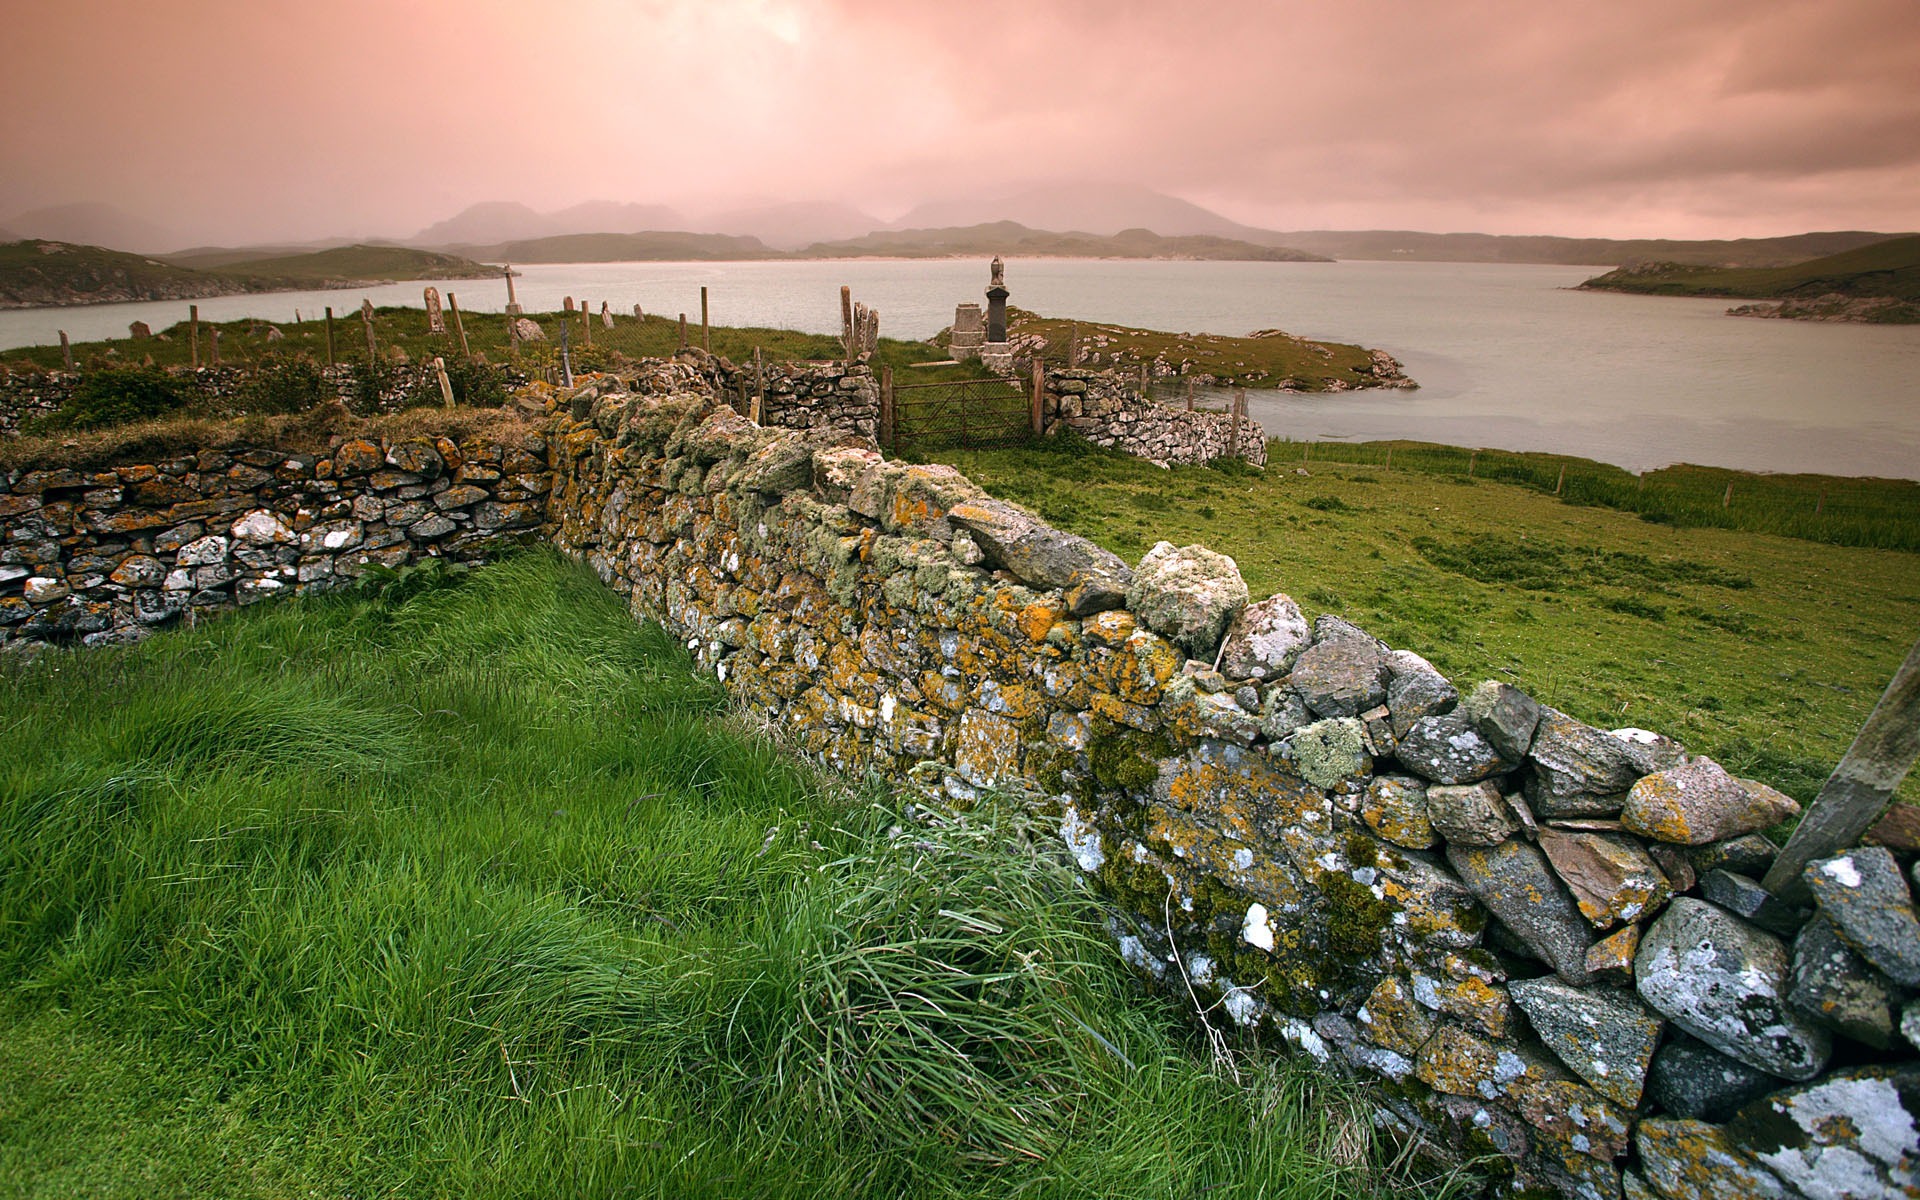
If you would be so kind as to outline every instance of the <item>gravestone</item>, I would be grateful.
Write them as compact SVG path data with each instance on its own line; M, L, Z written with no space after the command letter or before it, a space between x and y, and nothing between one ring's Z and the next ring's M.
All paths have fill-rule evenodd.
M957 305L951 334L949 350L951 358L962 361L978 358L985 335L982 310L977 303L968 302Z
M600 311L600 317L603 327L611 329L614 325L614 320L609 303L603 300Z
M575 310L575 303L574 298L569 295L564 298L563 306L565 313L572 314Z
M130 323L129 330L131 338L135 340L147 340L151 335L151 328L146 322L136 320Z
M1013 367L1013 353L1008 341L1006 302L1009 294L1004 282L1004 264L997 255L990 265L990 283L986 293L988 301L985 340L979 352L979 358L983 365L998 374L1011 374Z
M436 287L429 286L424 289L423 297L428 321L428 332L434 334L445 334L446 328L442 310L440 295Z
M642 305L636 302L633 306L633 314L636 320L644 320L644 315Z

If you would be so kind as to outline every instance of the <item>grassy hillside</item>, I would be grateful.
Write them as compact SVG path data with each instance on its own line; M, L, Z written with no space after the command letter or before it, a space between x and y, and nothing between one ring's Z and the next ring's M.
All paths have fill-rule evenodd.
M1136 561L1156 539L1200 543L1235 557L1256 598L1285 590L1310 613L1336 612L1398 646L1420 651L1456 680L1503 679L1582 719L1608 729L1632 724L1666 733L1728 765L1810 800L1846 748L1920 630L1920 559L1910 552L1831 546L1748 531L1656 525L1622 512L1565 502L1534 487L1403 468L1330 463L1276 442L1267 472L1165 469L1121 456L1023 450L940 454L991 490ZM1920 775L1902 789L1905 799L1920 802ZM1920 521L1910 500L1903 515L1909 529Z
M1340 259L1528 263L1610 266L1633 262L1660 261L1719 267L1754 267L1785 266L1887 240L1898 235L1855 231L1819 232L1781 237L1725 240L1615 239L1376 230L1366 231L1313 231L1272 232L1256 239L1266 243L1288 245Z
M136 646L0 664L0 1196L682 1196L1379 1197L1420 1184L1369 1166L1367 1125L1336 1087L1264 1058L1241 1060L1242 1088L1194 1057L1183 1015L1141 996L1054 833L990 802L964 818L909 814L889 795L827 783L737 724L667 636L638 626L591 572L543 554L449 580L411 577L378 597L267 605Z
M1332 261L1320 255L1215 236L1162 237L1145 229L1129 229L1112 236L1035 230L1009 220L964 227L878 231L856 239L818 243L801 252L802 257L829 258L858 257L938 257L993 254L1050 257L1162 258L1267 261Z
M1846 251L1791 266L1762 269L1718 269L1665 262L1622 268L1583 282L1582 288L1635 292L1641 294L1762 299L1808 298L1831 295L1859 298L1889 298L1911 303L1920 301L1920 236L1908 236Z
M362 286L371 282L400 279L463 279L497 275L495 269L462 257L399 247L356 245L285 257L251 260L214 269L198 269L151 257L62 242L31 240L0 245L0 309L107 302L188 299L252 292Z

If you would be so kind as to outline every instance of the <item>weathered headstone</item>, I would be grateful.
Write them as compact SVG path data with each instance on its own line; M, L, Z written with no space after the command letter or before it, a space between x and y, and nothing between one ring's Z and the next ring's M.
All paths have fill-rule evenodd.
M377 347L374 328L374 308L370 300L363 298L361 310L367 345L368 358L372 362L377 356ZM217 348L215 362L217 363Z
M642 305L636 302L633 306L633 313L636 320L644 320L644 315Z
M129 327L130 337L135 340L145 340L151 337L151 328L146 322L136 320L130 323Z
M428 321L428 333L445 335L446 328L442 310L440 295L436 287L429 286L424 289L423 297Z
M573 297L569 295L563 299L563 310L568 314L572 314L575 310L575 302Z
M603 327L610 329L614 327L614 320L609 303L603 300L600 311L600 317Z
M978 357L985 335L982 310L978 304L969 302L956 305L949 347L949 356L958 361L967 361Z

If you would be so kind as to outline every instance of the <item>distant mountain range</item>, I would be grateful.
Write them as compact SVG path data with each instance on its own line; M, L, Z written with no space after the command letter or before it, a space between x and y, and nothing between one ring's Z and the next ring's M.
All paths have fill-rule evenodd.
M1842 252L1901 235L1848 230L1740 240L1628 240L1385 230L1271 230L1245 225L1197 204L1142 186L1111 183L1027 185L922 203L891 223L845 203L800 201L762 204L694 218L666 205L594 201L546 213L512 201L485 201L401 239L333 239L240 248L200 247L164 256L176 264L212 270L267 256L301 254L351 244L393 244L493 260L568 261L562 254L601 262L615 258L712 260L842 253L856 256L997 253L1263 259L1347 259L1565 264L1607 267L1654 261L1713 267L1779 267ZM181 241L166 230L105 203L38 209L3 221L15 235L152 253ZM1019 245L982 240L1019 229ZM1086 239L1118 239L1101 248Z

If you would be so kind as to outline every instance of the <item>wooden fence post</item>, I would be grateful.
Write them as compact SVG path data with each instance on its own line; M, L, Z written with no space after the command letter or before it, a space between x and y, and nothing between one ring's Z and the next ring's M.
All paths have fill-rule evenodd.
M687 325L687 318L685 313L680 313L679 318L679 350L685 350L689 348Z
M1245 388L1236 389L1232 410L1231 440L1229 454L1236 457L1241 454L1241 430L1245 409Z
M1081 362L1081 351L1077 322L1070 322L1068 350L1068 367L1078 367Z
M1477 461L1477 449L1470 452L1470 456L1468 474L1468 478L1473 478L1475 473L1475 465Z
M361 311L367 346L368 357L370 362L377 360L377 345L374 327L374 310L369 299L364 299Z
M891 366L882 366L881 382L880 441L883 447L890 449L894 448L896 437L893 372Z
M1195 403L1195 391L1196 385L1193 379L1189 377L1186 401L1186 411L1190 412L1194 411Z
M190 305L190 317L189 324L191 363L194 369L198 369L200 365L199 350L199 322L197 305Z
M1032 361L1032 391L1030 401L1030 430L1033 436L1038 437L1043 433L1044 414L1045 370L1044 360L1036 352Z
M1554 491L1556 496L1561 494L1565 479L1566 469L1564 462L1560 468Z
M59 334L65 370L70 373L74 371L74 363L69 336L66 331L60 329Z
M453 389L442 356L434 356L432 364L443 399L443 407L452 408L455 404Z
M1796 903L1807 894L1802 875L1805 864L1852 847L1883 813L1920 752L1920 643L1915 643L1855 739L1761 882L1765 888L1784 900Z
M334 315L331 306L326 306L325 311L325 339L326 361L328 368L332 368L335 364L334 339Z
M703 350L711 354L708 292L708 288L703 285L700 290L701 300L701 316L703 336Z
M455 331L459 338L462 349L462 358L471 359L471 353L460 310L457 303L457 297L450 291L447 296L449 308Z
M762 424L764 415L764 399L765 395L763 354L761 347L756 346L754 352L754 372L753 383L754 391L749 414L755 424Z
M592 348L591 316L587 302L583 299L580 306L580 311L583 333L583 343L586 348Z
M1729 508L1733 490L1733 485L1731 481L1727 484L1723 499L1723 510Z

